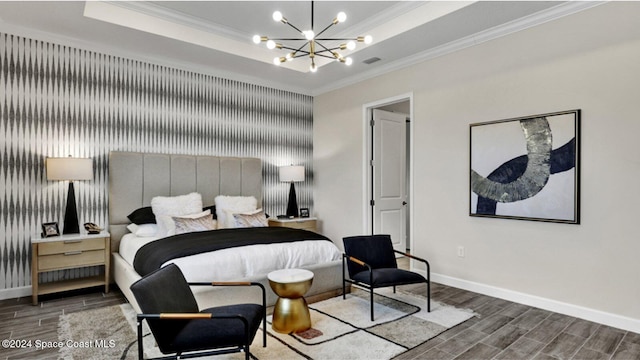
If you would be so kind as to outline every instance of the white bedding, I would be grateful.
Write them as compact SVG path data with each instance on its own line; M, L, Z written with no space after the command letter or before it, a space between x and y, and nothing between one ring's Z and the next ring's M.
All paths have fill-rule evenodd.
M181 269L187 280L191 282L200 281L206 282L235 280L258 275L263 275L274 270L286 268L294 268L329 262L341 259L341 252L331 241L321 240L314 240L264 245L252 245L214 251L171 260L161 266L174 262ZM152 237L138 237L130 233L121 238L119 251L124 260L133 266L136 251L146 244L157 239Z

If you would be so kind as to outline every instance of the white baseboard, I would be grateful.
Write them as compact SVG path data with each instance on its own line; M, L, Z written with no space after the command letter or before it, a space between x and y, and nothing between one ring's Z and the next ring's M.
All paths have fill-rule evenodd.
M0 289L0 300L10 299L14 298L29 297L32 295L32 287L30 286L23 286L23 287L4 289Z
M637 333L640 333L640 320L602 311L571 304L524 293L465 280L444 275L431 273L431 280L434 282L482 294L535 307L554 312L575 317L621 329ZM425 276L426 272L413 269L421 274Z

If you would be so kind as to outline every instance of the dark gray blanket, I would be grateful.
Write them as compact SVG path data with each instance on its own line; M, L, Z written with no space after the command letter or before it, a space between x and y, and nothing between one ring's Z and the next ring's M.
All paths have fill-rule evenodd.
M282 243L306 240L330 240L324 236L310 231L280 227L257 227L251 228L225 229L188 233L171 236L154 241L145 245L139 249L134 258L134 268L139 275L144 276L159 268L164 263L173 259L227 248L259 244Z

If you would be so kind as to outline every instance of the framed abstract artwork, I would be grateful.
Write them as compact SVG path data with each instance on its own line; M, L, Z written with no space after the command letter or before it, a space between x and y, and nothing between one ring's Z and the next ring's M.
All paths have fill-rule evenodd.
M567 111L473 124L470 125L470 216L489 217L575 224L580 224L580 110Z

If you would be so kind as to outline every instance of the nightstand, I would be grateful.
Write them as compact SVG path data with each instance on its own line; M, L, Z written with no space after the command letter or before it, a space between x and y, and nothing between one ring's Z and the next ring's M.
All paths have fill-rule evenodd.
M303 218L297 217L299 218L286 219L269 218L268 222L270 227L286 227L307 230L311 231L316 232L317 226L317 218L313 217Z
M39 236L32 238L32 297L33 305L38 305L38 295L105 285L105 292L109 292L110 254L110 233L102 232L98 234L71 234L45 238ZM39 284L39 274L50 271L79 268L104 265L104 275L52 282Z

